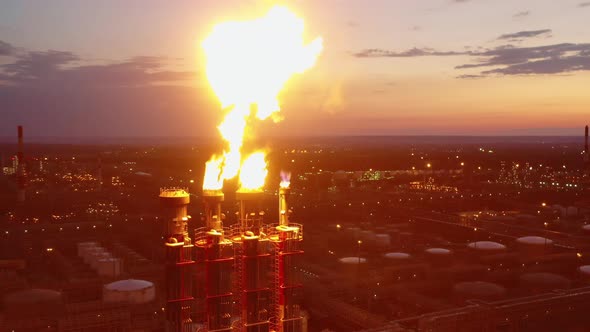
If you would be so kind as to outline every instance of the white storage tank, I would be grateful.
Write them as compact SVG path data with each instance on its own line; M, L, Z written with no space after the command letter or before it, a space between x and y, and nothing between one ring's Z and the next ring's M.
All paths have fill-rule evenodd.
M552 251L553 245L553 241L547 238L538 236L524 236L526 237L521 237L516 240L517 245L519 249L523 252L527 254L537 255L546 254Z
M472 242L468 244L468 248L479 252L494 253L502 252L506 250L506 246L500 243L491 241L475 241L477 242Z
M339 262L345 265L355 265L364 264L368 261L364 258L360 257L344 257L339 259Z
M90 259L90 263L88 264L93 268L91 269L97 270L98 264L98 263L100 260L105 259L112 258L112 256L110 253L106 252L101 252L103 253L95 253L88 259Z
M425 250L426 259L433 265L441 266L448 265L452 263L452 259L453 253L451 250L443 248L430 248Z
M344 257L339 259L340 268L342 275L352 280L361 276L366 272L367 267L367 259L360 257Z
M527 273L520 276L520 281L522 289L526 289L533 294L537 294L544 293L559 289L566 289L570 288L571 284L570 280L560 275L551 273L542 273Z
M135 279L128 279L114 282L103 286L103 301L106 303L115 303L120 302L134 304L139 304L154 301L156 293L154 284L148 281Z
M94 256L94 255L101 254L105 253L106 252L104 248L100 247L96 247L92 248L88 248L86 249L83 257L83 261L87 264L90 264Z
M583 265L578 268L578 270L583 279L588 280L590 280L590 265Z
M90 248L97 247L99 246L97 242L79 242L81 243L77 243L77 254L79 257L83 257L84 251L86 248Z
M96 268L97 273L101 276L112 277L116 277L120 275L122 270L122 260L118 258L106 258L98 261Z
M390 252L383 255L383 257L387 260L393 262L403 262L408 261L411 257L411 255L407 253L401 252Z
M41 316L57 316L63 312L63 297L61 292L49 289L28 289L7 294L3 298L2 302L5 315L13 317L25 317L33 318Z

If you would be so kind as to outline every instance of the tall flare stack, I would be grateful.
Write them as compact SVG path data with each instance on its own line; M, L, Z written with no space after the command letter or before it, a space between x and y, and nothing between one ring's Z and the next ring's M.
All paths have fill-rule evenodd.
M26 176L25 171L24 150L23 127L18 125L18 141L17 164L16 174L17 176L17 203L23 204L25 200L25 196Z
M587 124L585 127L585 140L584 157L584 161L586 164L590 163L590 159L589 142L589 127Z
M231 331L234 313L234 298L233 270L234 258L232 241L227 238L223 226L223 215L221 211L221 204L225 198L221 190L203 190L203 197L206 227L196 231L196 243L197 247L201 253L202 261L204 265L204 283L205 293L206 321L207 331Z
M236 260L237 270L240 275L239 300L241 311L241 320L242 332L270 331L272 312L272 306L271 279L268 273L271 267L271 248L269 239L263 228L263 215L260 211L259 207L263 194L262 190L239 190L236 194L236 199L240 202L239 219L240 236L236 238L236 245L240 250L240 257Z
M290 190L289 183L288 175L281 183L279 191L279 224L276 228L277 233L276 237L271 237L275 245L275 272L274 307L275 309L273 323L275 332L293 332L302 331L303 327L303 318L301 309L302 291L302 284L298 278L299 274L296 271L297 261L303 254L302 246L303 234L303 228L301 224L289 224L289 215L288 198Z
M175 332L191 332L194 328L192 320L192 307L194 300L192 293L191 281L192 269L195 263L193 259L193 246L192 241L188 234L188 220L187 207L190 201L190 197L186 189L174 188L162 188L159 196L164 212L164 219L166 223L165 240L166 257L167 313L168 331Z

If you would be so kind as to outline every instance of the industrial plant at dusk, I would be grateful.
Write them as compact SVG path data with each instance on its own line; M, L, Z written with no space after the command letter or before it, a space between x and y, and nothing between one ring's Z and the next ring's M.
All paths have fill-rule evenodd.
M586 26L590 3L579 0L486 3L473 0L388 1L267 1L121 2L106 0L99 3L56 0L49 4L7 0L0 4L0 291L0 332L477 332L590 331L590 169L590 94L584 89L590 67L590 46Z

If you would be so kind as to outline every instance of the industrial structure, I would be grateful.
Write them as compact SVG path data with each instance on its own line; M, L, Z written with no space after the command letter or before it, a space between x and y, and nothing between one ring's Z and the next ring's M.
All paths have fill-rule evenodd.
M165 227L164 233L166 256L166 292L167 302L166 306L168 330L176 332L187 332L192 331L192 303L194 299L192 295L191 267L194 266L192 241L188 234L188 220L187 207L190 201L190 197L186 189L176 188L165 188L160 190L160 201L164 209Z
M584 161L586 164L590 163L590 159L589 142L589 127L587 124L585 127L585 145L583 154L584 156Z
M17 161L16 159L17 166L15 167L16 171L17 181L17 201L19 204L23 204L25 200L26 171L25 167L24 154L24 148L23 127L18 125L18 144Z
M201 331L295 332L303 330L303 316L300 304L302 300L301 282L295 269L302 253L303 226L289 222L289 210L287 202L289 191L288 185L283 184L279 191L279 214L277 223L265 223L261 203L264 195L262 191L247 191L241 190L236 193L236 199L239 203L238 222L227 227L223 224L225 217L220 206L225 199L222 190L204 190L203 195L205 226L195 230L194 242L187 236L187 216L186 207L189 201L189 194L183 189L162 189L160 195L161 202L168 212L165 244L167 252L166 282L168 307L167 312L168 326L171 331L187 331L192 328ZM191 276L195 276L196 289L190 290ZM197 269L192 270L196 263Z

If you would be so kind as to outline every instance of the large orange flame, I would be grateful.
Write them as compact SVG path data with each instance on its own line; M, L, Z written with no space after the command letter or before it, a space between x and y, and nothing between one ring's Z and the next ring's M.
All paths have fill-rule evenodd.
M292 75L300 73L313 66L322 48L322 41L320 37L305 45L303 38L304 22L285 7L275 6L263 17L249 21L219 23L202 43L206 58L206 74L210 84L226 112L226 116L218 128L227 145L220 163L214 156L208 165L206 172L211 172L216 175L221 174L221 179L231 179L241 172L253 172L266 175L266 164L263 151L262 158L252 156L244 160L241 152L244 141L244 135L248 130L250 122L255 119L264 120L280 111L278 95ZM243 168L251 158L264 162L255 164L263 169L253 170ZM204 181L204 190L211 183L218 186L217 182ZM250 183L241 182L242 187L252 189ZM239 177L241 181L252 177L247 174ZM206 174L204 179L216 179L214 175ZM265 182L263 178L260 184L261 188ZM212 165L217 165L219 169L214 169ZM273 117L277 122L279 117Z

